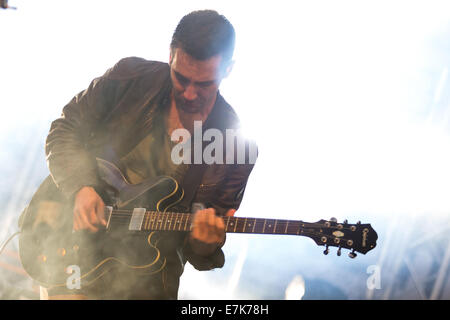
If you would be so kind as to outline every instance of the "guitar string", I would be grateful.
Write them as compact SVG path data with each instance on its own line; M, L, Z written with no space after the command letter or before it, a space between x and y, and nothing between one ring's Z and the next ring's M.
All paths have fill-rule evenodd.
M338 230L345 230L351 231L352 224L341 224L343 228L339 228L336 226L326 226L322 224L316 223L306 222L299 220L274 219L270 219L251 217L247 217L248 223L255 223L250 220L257 219L256 223L272 222L277 223L277 226L284 226L284 227L288 224L304 224L304 227L321 228L332 228ZM150 213L150 219L156 219L159 221L156 223L161 223L161 222L165 224L169 221L168 216L172 216L175 220L178 215L182 215L182 220L186 216L191 217L193 214L189 213L165 212L159 211L146 211L145 216ZM112 217L114 220L118 220L118 218L122 218L128 221L133 214L133 212L129 210L118 210L114 209ZM240 219L245 220L246 217L223 217L224 220L228 218L232 219L236 219L236 223L240 223ZM361 224L360 227L365 225ZM191 220L190 218L187 219Z
M281 221L295 222L299 222L313 226L324 227L328 227L316 222L307 222L300 220L277 219L268 218L250 217L231 217L229 218L246 219L244 218L251 219L265 220L269 221L271 220L280 222ZM154 211L149 210L144 213L146 214L155 215L174 215L172 216L179 215L189 215L189 216L193 215L192 213L180 212L172 212ZM118 217L120 216L128 218L133 215L133 210L117 209L113 209L113 216ZM342 223L335 226L340 225L344 227L349 228L355 224L346 224ZM361 224L361 226L366 226L366 224ZM222 218L227 218L226 216Z
M247 218L247 221L245 222L246 217L223 217L224 222L231 222L236 224L243 228L248 225L248 227L253 227L254 223L257 226L267 225L267 228L275 227L275 221L276 223L276 228L282 228L287 226L289 229L289 226L296 227L302 225L301 227L305 228L309 227L314 228L331 228L319 224L307 223L302 221L296 220L269 219L253 218ZM147 216L142 219L150 220L152 224L156 223L159 224L163 223L165 225L168 223L172 223L175 219L175 223L186 223L186 217L188 220L188 222L192 223L192 214L184 214L173 215L169 218L166 212L165 214L159 214ZM126 223L130 222L130 216L124 216L114 215L110 218L117 222L120 220ZM336 229L341 230L346 230L344 229L339 229L335 227ZM258 219L255 222L254 219ZM349 230L351 229L345 228ZM266 223L273 223L269 224Z
M310 223L299 220L291 220L255 218L248 218L247 223L249 224L248 228L252 228L256 227L259 229L269 222L277 222L277 227L285 228L287 232L276 232L275 223L271 233L270 231L271 225L268 225L267 232L253 232L245 231L244 225L241 225L239 231L234 230L234 233L274 234L298 235L316 237L326 237L327 241L320 244L323 245L340 246L346 248L354 246L346 243L351 239L336 237L332 238L332 236L323 232L305 231L309 228L317 228L321 229L330 227L315 223ZM188 231L190 228L192 214L188 213L165 212L157 211L147 211L142 221L144 227L142 231ZM132 211L128 210L114 210L113 213L114 222L124 225L128 224L132 215ZM236 219L236 228L240 223L238 222L246 219L243 217L222 217L227 220L227 226L231 219ZM188 230L181 226L188 223L189 226ZM338 229L336 225L336 230L351 230L348 228L344 228ZM339 239L339 243L335 243L333 239ZM123 215L117 213L117 212L126 213ZM184 221L185 216L189 221ZM176 223L172 226L173 219ZM172 219L167 218L172 215ZM257 219L252 222L251 219ZM307 226L299 226L302 224ZM331 239L331 243L327 242ZM341 242L345 242L344 246ZM166 226L169 222L169 227Z
M314 237L326 237L328 241L318 244L321 245L329 245L337 247L340 246L344 248L348 248L348 246L353 249L353 245L346 244L348 243L346 242L353 239L342 238L338 238L340 242L336 244L333 240L337 238L332 238L328 235L321 233L310 231L304 230L297 230L293 233L289 233L289 235L309 236L314 239ZM173 230L166 228L160 228L156 227L156 228L145 229L140 231L180 231L173 229ZM281 235L285 233L263 232L251 232L256 234L279 234ZM121 220L121 224L124 225L128 224L125 221ZM186 215L191 215L189 214L182 213ZM182 231L188 231L186 230L179 230ZM241 232L234 232L237 233L243 233ZM328 243L329 241L330 239L330 243Z
M271 226L264 227L264 222L259 222L248 224L245 226L239 223L236 223L235 228L236 226L235 233L254 233L271 234L269 233L278 234L298 234L299 230L304 230L309 228L312 229L327 229L322 227L312 228L308 226L301 226L299 222L298 224L292 222L288 223L277 223L276 228ZM149 221L142 222L144 224L151 225L151 227L144 227L143 230L150 230L173 231L189 231L192 223L193 222L188 220L187 222L181 219L177 222L175 218L175 225L172 220L156 219L151 219L150 217ZM114 223L125 225L129 224L129 220L119 219L114 219ZM257 232L249 232L250 228L256 228L259 230L264 228L266 232L259 231ZM315 232L319 235L330 236L328 233L322 232ZM334 231L347 231L343 229L338 229ZM355 231L350 231L355 233L355 235L359 233ZM227 229L231 229L229 224ZM285 232L279 231L284 229L285 229Z

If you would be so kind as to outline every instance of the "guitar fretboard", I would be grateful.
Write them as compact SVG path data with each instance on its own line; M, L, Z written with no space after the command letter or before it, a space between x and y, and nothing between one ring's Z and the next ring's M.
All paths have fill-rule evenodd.
M369 224L348 224L346 221L341 224L334 221L321 220L316 222L306 222L299 220L291 220L256 218L227 216L223 217L226 233L235 233L271 234L288 235L297 235L309 237L315 241L318 245L333 246L341 248L353 249L364 254L375 247L377 234ZM107 221L107 229L115 228L112 226L119 226L133 232L166 231L174 231L189 232L193 226L193 214L189 213L164 212L156 211L148 211L143 208L137 208L133 210L113 210L112 207L106 207L105 214Z
M112 223L129 223L129 229L135 231L191 231L193 214L188 213L163 212L151 211L137 211L114 210L110 216ZM296 235L300 234L311 224L303 221L276 219L252 218L227 216L223 218L225 226L225 231L229 233L244 233L267 234L287 234Z

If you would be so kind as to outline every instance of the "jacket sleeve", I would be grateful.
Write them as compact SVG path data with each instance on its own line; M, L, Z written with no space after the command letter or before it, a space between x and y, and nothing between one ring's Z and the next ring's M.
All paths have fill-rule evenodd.
M93 129L104 115L110 105L114 96L114 87L109 79L105 76L93 80L88 88L75 96L63 109L61 117L52 122L46 141L45 149L49 170L52 177L59 190L68 198L70 197L83 186L89 185L92 186L98 185L99 181L96 166L96 162L95 157L88 152L86 147L89 137L92 133Z
M132 121L126 108L134 106L133 117L135 113L143 111L147 104L141 106L136 100L143 94L154 97L165 83L168 64L143 59L136 57L128 57L122 59L111 68L102 76L93 80L88 88L75 96L64 108L60 118L52 122L45 149L50 173L58 188L68 197L72 195L84 185L97 185L100 181L97 173L95 156L88 151L89 143L96 140L95 135L106 127L105 119L111 120L113 114L119 114L126 121Z

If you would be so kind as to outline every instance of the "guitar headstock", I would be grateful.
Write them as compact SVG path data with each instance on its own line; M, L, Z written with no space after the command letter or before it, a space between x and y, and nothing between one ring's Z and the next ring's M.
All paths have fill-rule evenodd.
M321 220L313 224L314 232L309 235L318 245L326 246L324 253L328 255L329 251L328 247L338 247L337 255L341 256L341 248L353 250L348 254L352 258L356 258L356 252L364 254L376 247L376 240L379 238L377 234L370 224L361 224L361 222L357 222L356 224L349 224L346 220L339 224L335 218L331 218L329 221L325 220Z

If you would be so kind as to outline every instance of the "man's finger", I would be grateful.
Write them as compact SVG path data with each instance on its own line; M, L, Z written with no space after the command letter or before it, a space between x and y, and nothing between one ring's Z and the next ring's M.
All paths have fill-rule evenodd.
M89 211L89 216L88 214L89 220L89 222L93 225L97 225L99 222L99 218L98 220L97 213L95 207L93 208Z
M102 200L97 202L97 208L96 206L97 212L97 217L101 224L103 224L105 227L107 223L105 218L105 214L104 209L105 211L105 206Z
M94 232L95 232L99 230L89 222L88 215L86 212L87 211L80 211L80 216L82 225L82 229L88 229Z
M80 213L78 209L76 209L75 211L74 209L73 222L74 226L74 230L77 231L81 229L82 229L82 224L80 216Z
M207 222L210 227L216 227L216 219L215 210L213 209L208 209L206 216Z
M217 217L216 224L218 230L219 228L219 231L225 230L225 226L224 221L221 217Z
M73 229L74 231L78 231L79 229L79 224L76 216L74 214L73 221Z

